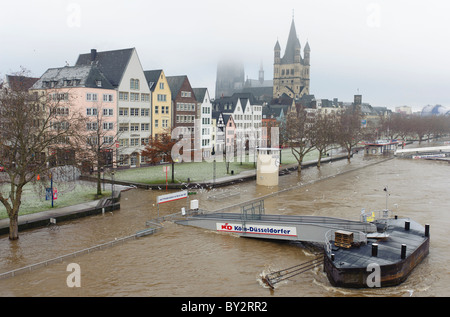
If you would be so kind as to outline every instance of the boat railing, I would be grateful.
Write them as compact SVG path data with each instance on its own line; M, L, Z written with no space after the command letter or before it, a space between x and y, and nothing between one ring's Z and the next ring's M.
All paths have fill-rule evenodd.
M367 212L363 209L361 212L360 218L361 222L374 222L375 220L386 219L393 217L393 213L392 211L388 209L378 210Z

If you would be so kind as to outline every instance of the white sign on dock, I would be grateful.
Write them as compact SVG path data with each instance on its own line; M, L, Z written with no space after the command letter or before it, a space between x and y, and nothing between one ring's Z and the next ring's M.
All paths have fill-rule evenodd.
M187 198L188 196L188 192L186 191L182 191L180 192L172 193L164 195L158 196L157 197L157 204L160 204L169 202L181 199Z

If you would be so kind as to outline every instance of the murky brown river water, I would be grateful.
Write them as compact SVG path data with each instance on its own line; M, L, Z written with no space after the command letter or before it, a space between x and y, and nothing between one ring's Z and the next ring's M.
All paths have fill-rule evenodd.
M386 203L384 187L388 186L390 193L388 204L395 214L410 217L421 224L430 223L431 241L430 254L412 273L404 283L396 287L377 289L346 289L331 287L321 267L278 284L273 293L260 282L260 275L263 271L282 269L310 260L314 257L312 251L302 248L299 244L258 239L239 238L233 235L180 225L167 221L163 223L164 229L153 235L131 240L9 278L0 280L0 296L228 296L265 296L450 296L450 270L446 264L450 262L450 254L448 230L450 226L450 164L441 162L399 159L394 159L372 164L380 159L367 160L359 153L349 165L345 160L322 165L320 171L316 168L305 169L300 182L296 172L280 177L279 190L290 186L296 188L265 199L266 214L315 215L359 219L360 210L382 210ZM166 192L135 189L122 193L121 210L59 224L57 231L44 228L22 232L18 241L10 242L6 236L0 237L0 273L63 255L132 234L145 228L145 221L157 218L156 197ZM278 189L258 186L253 181L234 186L241 191L240 196L215 201L207 199L209 192L200 189L194 197L199 200L201 208L211 210L271 193ZM65 282L69 274L66 270L68 263L78 263L81 269L81 287L69 288ZM171 214L187 204L185 200L160 206L160 215ZM353 170L333 177L327 176ZM311 182L324 177L323 181Z

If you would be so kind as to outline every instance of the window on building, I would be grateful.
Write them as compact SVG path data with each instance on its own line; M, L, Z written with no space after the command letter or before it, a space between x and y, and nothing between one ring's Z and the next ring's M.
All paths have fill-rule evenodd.
M129 110L128 108L119 108L119 116L128 116Z
M186 91L182 91L181 93L181 97L191 97L191 92Z
M89 101L97 101L98 99L98 97L96 93L87 93L86 96L86 100Z
M133 90L137 90L141 89L139 87L139 79L132 79L134 78L130 79L130 89Z
M103 111L103 116L113 116L113 110L115 109L111 108L104 108Z
M98 145L98 137L94 136L89 136L91 137L87 137L87 144L92 146L93 145Z
M96 116L98 112L97 113L97 108L87 108L86 111L86 115L89 116Z
M114 128L114 123L112 122L104 122L103 125L103 130L113 130Z
M122 101L128 101L128 92L119 92L119 100Z
M129 130L129 124L127 123L120 123L119 126L119 132L128 132Z
M139 108L130 108L130 116L139 116Z
M127 139L119 139L119 146L121 147L128 146L129 142L129 140Z
M130 126L130 131L133 132L138 132L139 130L139 124L137 123L131 123Z
M98 123L96 122L90 122L86 123L86 129L90 131L94 131L98 130Z
M104 136L103 139L103 143L106 144L113 144L114 142L114 137L112 136Z
M139 93L130 93L130 101L133 101L138 102L139 100Z
M139 146L139 138L131 138L130 141L130 146Z
M144 102L149 102L150 99L149 94L146 94L142 93L141 96L141 101Z

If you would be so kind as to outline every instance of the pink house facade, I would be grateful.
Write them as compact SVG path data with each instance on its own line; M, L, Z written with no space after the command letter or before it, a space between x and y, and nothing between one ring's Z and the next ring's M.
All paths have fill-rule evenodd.
M109 167L115 167L116 157L116 144L118 137L118 129L117 124L118 120L117 107L117 92L102 73L93 65L87 66L78 66L55 68L48 69L32 87L30 91L46 92L51 99L58 102L56 118L61 118L62 123L66 117L69 117L74 114L80 114L85 120L85 124L83 133L85 137L80 146L90 152L100 150L102 158L102 166ZM89 161L81 162L75 157L75 164L83 164L83 169L91 169L96 167L95 161ZM48 155L54 155L58 151L57 147L48 149ZM56 165L65 165L64 159L59 159Z
M234 152L236 148L236 125L234 121L233 116L229 115L223 115L224 122L226 123L225 126L225 145L226 153L234 153Z

